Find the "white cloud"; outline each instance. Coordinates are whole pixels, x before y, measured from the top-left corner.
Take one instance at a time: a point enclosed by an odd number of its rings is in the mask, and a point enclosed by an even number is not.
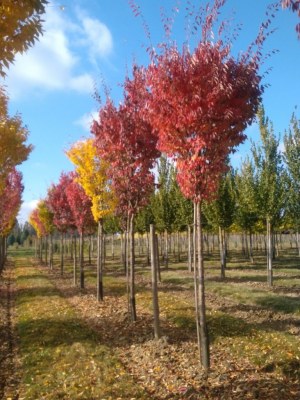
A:
[[[106,25],[97,20],[87,17],[83,17],[82,21],[84,32],[86,36],[86,40],[89,45],[90,56],[93,58],[101,57],[99,58],[105,57],[111,53],[113,46],[113,41],[112,36],[109,30]]]
[[[35,209],[39,201],[39,199],[35,199],[30,201],[24,202],[22,204],[19,212],[17,218],[19,222],[20,223],[24,224],[27,220],[28,221],[30,213]]]
[[[93,89],[93,79],[91,74],[87,72],[80,72],[84,69],[91,68],[91,65],[86,64],[87,60],[92,57],[94,62],[96,57],[106,58],[112,50],[113,44],[112,37],[110,32],[106,25],[95,19],[77,16],[78,20],[74,22],[69,20],[59,9],[48,7],[47,12],[45,15],[44,34],[37,43],[24,54],[18,54],[7,75],[6,84],[10,97],[18,97],[29,89],[64,90],[71,90],[82,93],[91,93]]]
[[[75,125],[81,126],[85,131],[90,132],[90,128],[93,121],[98,119],[98,113],[97,111],[93,111],[85,114],[73,123],[75,123]]]

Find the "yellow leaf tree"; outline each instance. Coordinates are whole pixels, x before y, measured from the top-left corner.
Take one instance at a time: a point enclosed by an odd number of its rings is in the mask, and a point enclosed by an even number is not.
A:
[[[19,114],[12,117],[8,116],[8,98],[3,88],[0,87],[0,197],[5,187],[5,181],[8,175],[16,165],[20,164],[27,159],[29,154],[32,150],[32,145],[27,145],[26,143],[29,133],[28,129],[22,125],[22,120]]]
[[[43,225],[44,231],[46,235],[46,264],[47,262],[47,252],[48,244],[47,237],[51,238],[50,239],[49,258],[49,265],[52,270],[53,266],[53,240],[52,235],[55,228],[55,226],[53,222],[53,214],[52,212],[47,205],[47,202],[44,200],[40,200],[37,206],[38,213],[39,219],[42,225]]]
[[[42,22],[41,17],[45,10],[48,0],[37,0],[31,1],[17,0],[1,0],[0,5],[1,34],[0,37],[0,75],[5,76],[4,68],[8,68],[11,63],[13,63],[16,53],[22,53],[32,46],[42,32]]]
[[[84,141],[79,141],[74,144],[70,150],[66,153],[71,162],[75,165],[78,176],[76,179],[83,188],[92,201],[92,211],[94,219],[98,223],[97,258],[97,299],[103,301],[103,270],[102,255],[103,219],[114,212],[116,205],[116,200],[112,191],[107,174],[108,164],[98,157],[93,139],[88,139]]]

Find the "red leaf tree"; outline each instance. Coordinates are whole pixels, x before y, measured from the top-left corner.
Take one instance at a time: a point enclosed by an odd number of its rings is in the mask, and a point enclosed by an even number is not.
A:
[[[5,186],[0,197],[0,272],[4,265],[6,254],[6,242],[5,238],[13,227],[15,220],[20,208],[22,200],[22,193],[24,188],[22,182],[22,174],[13,167],[8,174],[6,178]]]
[[[48,190],[46,202],[49,208],[54,214],[53,218],[53,222],[56,227],[61,233],[61,273],[63,276],[64,268],[64,236],[66,232],[70,229],[74,229],[76,225],[75,222],[72,210],[69,203],[66,193],[66,189],[72,181],[71,175],[66,173],[62,173],[59,180],[58,184],[52,184]]]
[[[198,256],[197,271],[195,270],[195,289],[198,341],[202,365],[208,370],[210,364],[208,331],[206,321],[201,218],[201,204],[204,199],[211,199],[216,191],[221,174],[226,170],[226,160],[230,152],[245,139],[244,129],[252,122],[257,111],[263,89],[260,83],[261,79],[258,73],[261,46],[265,38],[262,29],[256,42],[259,48],[256,54],[250,55],[249,52],[236,59],[230,55],[231,47],[220,39],[213,43],[210,39],[213,24],[224,1],[216,0],[212,8],[206,8],[206,14],[202,19],[202,39],[193,51],[184,46],[181,52],[175,43],[162,45],[160,54],[154,56],[147,72],[147,82],[151,92],[146,113],[152,126],[157,130],[159,135],[158,148],[176,161],[178,172],[178,182],[184,195],[194,201],[195,225],[198,231],[197,240]]]
[[[65,193],[74,219],[74,223],[77,229],[80,236],[79,269],[80,267],[80,288],[83,289],[84,287],[84,272],[83,259],[84,237],[84,232],[86,231],[90,233],[95,230],[95,222],[91,211],[92,203],[90,199],[86,194],[84,190],[80,184],[76,180],[76,173],[70,173],[71,180],[65,189]],[[74,273],[74,282],[76,282],[76,266],[75,264]]]
[[[95,136],[95,141],[100,157],[104,158],[110,165],[108,173],[112,181],[112,188],[118,200],[118,209],[121,214],[126,217],[130,240],[130,302],[130,310],[132,321],[136,320],[135,292],[134,287],[134,242],[133,238],[134,226],[134,217],[139,207],[146,204],[154,188],[154,176],[151,170],[159,153],[156,147],[157,135],[150,123],[143,118],[142,110],[146,105],[149,95],[146,89],[144,71],[134,66],[132,79],[127,78],[124,85],[124,101],[117,109],[109,98],[106,103],[99,111],[99,122],[93,121],[92,132]]]

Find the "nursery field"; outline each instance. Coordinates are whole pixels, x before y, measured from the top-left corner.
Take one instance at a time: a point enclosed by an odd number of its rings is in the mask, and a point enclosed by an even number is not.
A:
[[[184,253],[179,262],[171,257],[167,270],[161,264],[161,281],[159,285],[159,301],[162,338],[154,340],[153,327],[150,268],[142,255],[136,257],[136,282],[137,322],[131,322],[128,313],[126,275],[118,257],[107,254],[104,271],[104,302],[98,302],[96,298],[96,269],[94,260],[90,263],[85,260],[85,289],[81,290],[73,284],[73,262],[66,257],[64,275],[60,276],[59,255],[55,255],[53,269],[37,261],[31,249],[20,248],[9,251],[9,260],[0,282],[0,399],[16,399],[90,399],[116,400],[121,399],[250,399],[290,400],[300,398],[300,261],[295,250],[283,251],[274,262],[274,285],[271,290],[266,283],[265,255],[257,253],[253,265],[232,250],[229,254],[225,280],[221,280],[217,253],[205,257],[205,271],[207,314],[210,341],[211,367],[207,373],[200,366],[196,335],[194,304],[193,274],[188,272]]]

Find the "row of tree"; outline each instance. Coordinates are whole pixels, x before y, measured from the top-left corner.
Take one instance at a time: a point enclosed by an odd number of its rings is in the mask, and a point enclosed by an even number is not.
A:
[[[121,217],[121,225],[127,234],[126,245],[127,272],[129,291],[129,310],[132,320],[136,320],[134,250],[134,220],[140,208],[147,204],[154,189],[154,176],[153,169],[156,160],[162,152],[176,163],[176,176],[179,187],[184,196],[192,201],[194,212],[194,236],[193,251],[198,342],[203,367],[209,368],[209,343],[206,323],[203,256],[203,203],[213,200],[221,178],[227,170],[227,158],[234,148],[245,140],[244,130],[255,118],[264,88],[258,71],[262,60],[262,48],[270,27],[270,16],[262,25],[258,36],[246,52],[237,58],[231,55],[233,37],[223,39],[224,29],[215,29],[219,22],[218,17],[224,1],[215,0],[211,6],[192,13],[195,18],[195,34],[201,31],[199,40],[193,49],[185,45],[180,50],[177,44],[169,39],[171,20],[165,24],[167,40],[158,47],[158,52],[149,49],[150,63],[148,67],[133,66],[132,77],[125,80],[123,100],[117,107],[109,97],[99,110],[98,119],[94,121],[91,131],[94,136],[91,162],[84,161],[87,152],[78,150],[82,144],[75,144],[75,158],[70,150],[69,155],[77,167],[77,175],[72,182],[77,181],[97,210],[94,218],[98,225],[98,285],[101,285],[102,236],[103,219],[108,212],[114,212]],[[71,207],[76,203],[76,210],[80,209],[80,217],[85,213],[69,193],[68,175],[62,175],[59,194],[55,185],[50,188],[45,203],[53,217],[53,221],[62,232],[66,225],[75,224],[81,236],[83,222]],[[64,211],[62,199],[64,195],[73,214]],[[104,178],[93,187],[89,184],[100,175]],[[135,14],[140,15],[139,7],[131,2]],[[217,30],[214,42],[211,39],[213,30]],[[37,218],[32,215],[32,221],[38,226]],[[107,194],[113,195],[107,203]]]
[[[22,179],[21,173],[17,171],[16,166],[26,160],[33,147],[26,144],[29,132],[27,128],[23,126],[21,116],[18,114],[12,117],[8,113],[8,97],[5,91],[4,87],[0,87],[0,273],[4,265],[6,253],[5,239],[15,224],[15,220],[21,205],[21,198],[23,190]],[[47,0],[27,1],[22,1],[17,3],[13,0],[3,0],[0,5],[1,32],[0,39],[0,76],[5,77],[6,71],[13,62],[17,53],[22,53],[32,46],[42,32],[42,15],[45,11]]]

